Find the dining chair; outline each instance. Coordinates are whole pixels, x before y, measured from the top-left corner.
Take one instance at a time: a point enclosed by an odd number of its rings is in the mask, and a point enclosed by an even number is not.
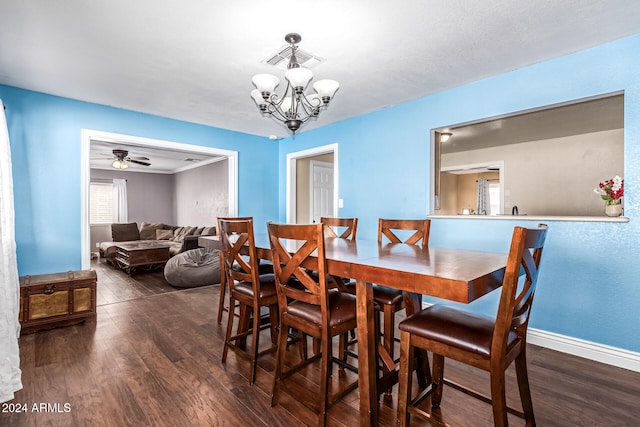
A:
[[[221,271],[220,280],[219,303],[218,307],[217,320],[218,325],[222,323],[222,316],[224,312],[228,311],[228,307],[225,307],[226,292],[228,287],[226,277],[222,250],[219,253],[219,259]],[[259,260],[258,269],[260,275],[265,274],[273,273],[272,264],[264,260]],[[251,219],[251,217],[231,217],[229,218],[219,218],[217,219],[230,220],[234,220]],[[215,236],[220,238],[219,227],[218,225]],[[238,269],[240,267],[234,262],[234,268]]]
[[[320,222],[322,223],[325,236],[350,240],[355,240],[357,231],[358,218],[345,218],[325,217],[321,217]]]
[[[332,339],[356,328],[356,300],[354,295],[340,291],[334,287],[330,287],[326,264],[325,244],[322,224],[300,225],[291,225],[268,223],[268,230],[276,281],[280,322],[280,328],[272,393],[272,406],[277,403],[277,393],[287,378],[307,365],[320,359],[320,385],[318,417],[318,426],[326,425],[327,411],[337,401],[357,387],[357,379],[344,385],[340,390],[330,393],[331,367],[333,363],[348,367],[355,372],[357,368],[346,365],[345,357],[341,348],[338,358],[332,356]],[[292,366],[285,364],[289,328],[293,328],[320,341],[321,349],[319,353],[307,358]],[[299,395],[291,396],[300,399]]]
[[[240,356],[249,358],[250,362],[249,383],[253,384],[255,380],[257,362],[257,358],[263,354],[275,351],[277,340],[278,316],[278,300],[274,274],[260,274],[253,229],[253,220],[250,216],[240,218],[220,218],[217,223],[222,244],[222,258],[224,262],[224,271],[229,289],[229,306],[226,333],[222,357],[222,363],[226,362],[228,350],[232,349]],[[270,327],[272,346],[265,350],[259,351],[260,330]],[[260,314],[262,307],[269,307],[268,322],[263,321]],[[239,315],[236,334],[233,333],[234,319],[236,315],[236,301],[239,307]],[[252,336],[251,348],[246,351],[246,338]]]
[[[401,243],[418,245],[422,247],[428,247],[428,243],[430,231],[430,220],[384,219],[380,218],[378,224],[378,242],[381,244],[387,241],[390,243]],[[402,291],[378,285],[373,285],[374,299],[381,304],[383,308],[385,345],[393,358],[394,350],[395,313],[402,310],[406,305],[404,300]],[[412,234],[401,234],[407,232]],[[410,310],[409,315],[413,312]]]
[[[355,240],[357,232],[358,218],[354,217],[350,218],[324,217],[321,217],[320,222],[322,223],[325,237],[340,238],[348,240]],[[353,289],[348,289],[344,287],[352,280],[350,278],[342,277],[330,276],[330,278],[341,291],[348,291],[354,294]],[[348,334],[342,335],[340,346],[345,348],[346,352],[348,346],[355,343],[356,330],[351,330],[350,333],[353,341],[349,342],[348,339]]]
[[[410,316],[399,324],[401,335],[401,355],[400,362],[397,422],[402,426],[408,425],[411,415],[433,422],[444,422],[418,407],[419,403],[430,395],[432,408],[439,408],[445,384],[492,404],[494,422],[495,426],[508,426],[507,413],[512,413],[525,419],[527,426],[535,426],[535,421],[526,365],[526,342],[528,325],[538,277],[541,257],[548,229],[546,225],[542,224],[537,228],[515,227],[509,252],[496,317],[472,313],[463,307],[435,304]],[[489,372],[491,397],[484,396],[468,388],[444,378],[444,361],[446,357]],[[410,395],[412,389],[413,351],[419,348],[433,353],[433,382],[412,399]],[[507,406],[505,391],[505,371],[514,360],[519,391],[523,412],[517,411]]]

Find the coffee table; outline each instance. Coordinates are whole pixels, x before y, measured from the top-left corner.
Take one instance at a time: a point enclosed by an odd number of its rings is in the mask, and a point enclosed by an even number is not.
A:
[[[142,242],[124,242],[116,244],[115,264],[119,267],[124,270],[130,275],[135,267],[152,267],[158,265],[163,265],[169,260],[170,256],[169,249],[171,245],[169,242],[165,243],[156,241],[152,242],[140,241]]]

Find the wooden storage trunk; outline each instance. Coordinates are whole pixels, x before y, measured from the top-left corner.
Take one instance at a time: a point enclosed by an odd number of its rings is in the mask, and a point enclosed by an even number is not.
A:
[[[25,334],[57,327],[71,325],[82,322],[88,319],[96,319],[96,272],[92,270],[82,270],[63,273],[46,274],[20,277],[20,312],[19,319],[22,326],[22,333]]]

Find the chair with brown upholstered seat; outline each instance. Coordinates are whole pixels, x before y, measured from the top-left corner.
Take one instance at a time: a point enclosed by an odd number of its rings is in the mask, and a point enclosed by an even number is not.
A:
[[[250,362],[249,383],[254,383],[258,356],[276,350],[278,320],[277,311],[278,298],[273,274],[260,274],[253,230],[253,221],[251,217],[218,219],[219,231],[221,240],[224,265],[224,272],[229,289],[229,310],[227,327],[222,359],[222,363],[226,362],[227,353],[230,348],[240,355],[249,358]],[[265,350],[259,352],[259,342],[260,330],[264,327],[270,327],[272,346]],[[260,311],[261,307],[269,307],[269,322],[265,326],[261,320]],[[236,300],[239,304],[239,317],[237,329],[237,333],[233,334]],[[248,352],[245,348],[246,338],[252,335],[252,344]]]
[[[525,419],[528,426],[535,426],[535,422],[526,366],[526,336],[539,270],[540,262],[547,231],[546,224],[534,229],[515,227],[509,253],[496,317],[482,316],[461,308],[436,304],[409,317],[399,324],[401,335],[401,354],[398,399],[398,418],[401,426],[408,425],[411,413],[432,423],[442,424],[443,420],[419,408],[418,404],[428,396],[432,396],[432,408],[439,408],[445,384],[492,404],[495,426],[508,426],[507,412],[513,413]],[[483,396],[460,385],[444,379],[444,357],[490,372],[491,398]],[[410,357],[417,348],[433,352],[433,383],[411,400],[413,357]],[[507,407],[505,391],[505,370],[514,360],[523,413]],[[520,279],[522,271],[525,275]]]
[[[400,243],[420,245],[427,248],[429,239],[430,227],[430,219],[415,220],[401,219],[384,219],[380,218],[378,222],[378,242]],[[374,301],[380,305],[383,313],[383,344],[391,359],[395,359],[394,355],[395,351],[395,339],[394,335],[395,327],[395,314],[405,308],[405,303],[403,291],[379,285],[372,284]],[[349,291],[355,293],[355,286],[353,283],[346,286]],[[419,304],[420,298],[416,296],[417,300],[416,304]],[[392,391],[388,388],[387,393]],[[412,313],[411,309],[408,314]]]
[[[325,246],[322,224],[305,225],[289,225],[268,223],[268,229],[277,286],[280,320],[280,330],[272,395],[272,405],[277,404],[277,392],[287,377],[320,358],[319,426],[326,425],[327,411],[330,406],[357,387],[357,379],[344,386],[341,390],[330,395],[331,363],[344,361],[341,357],[335,360],[332,356],[332,338],[346,333],[356,327],[356,303],[355,296],[330,287],[326,266]],[[320,352],[285,370],[285,361],[289,328],[293,328],[304,334],[320,340]]]

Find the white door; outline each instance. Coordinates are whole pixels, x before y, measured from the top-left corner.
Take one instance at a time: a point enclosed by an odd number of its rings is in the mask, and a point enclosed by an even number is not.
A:
[[[333,164],[329,163],[312,160],[310,163],[310,211],[310,222],[315,223],[320,222],[320,217],[330,217],[334,216],[334,199],[333,195],[334,185],[334,171]]]

